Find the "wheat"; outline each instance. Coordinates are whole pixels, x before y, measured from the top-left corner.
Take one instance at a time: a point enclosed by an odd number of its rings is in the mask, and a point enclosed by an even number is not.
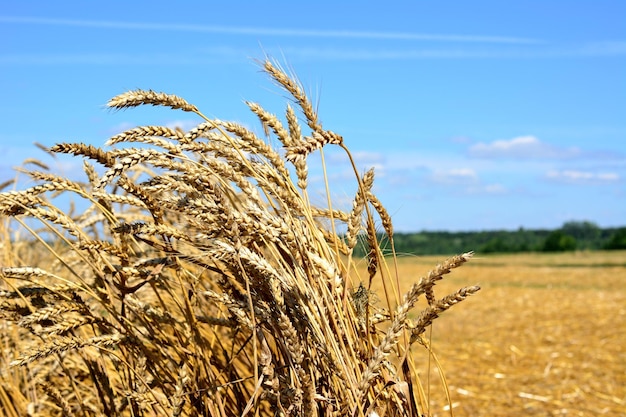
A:
[[[92,145],[88,145],[80,143],[59,143],[50,148],[51,151],[57,153],[66,153],[76,155],[83,155],[100,163],[107,167],[112,167],[115,161],[115,160],[107,151],[97,148]]]
[[[343,138],[335,133],[328,131],[322,131],[321,133],[317,131],[313,131],[310,137],[305,138],[306,140],[297,145],[292,146],[287,150],[286,157],[287,160],[295,164],[300,163],[310,154],[315,150],[320,149],[326,145],[330,144],[341,145],[343,144]]]
[[[471,286],[473,287],[460,288],[458,291],[439,300],[434,302],[420,314],[414,327],[411,331],[411,342],[417,341],[417,339],[433,321],[435,319],[444,311],[480,290],[480,286]]]
[[[346,237],[348,248],[353,250],[356,245],[357,241],[357,236],[359,233],[362,226],[363,213],[366,203],[366,194],[369,193],[374,181],[374,170],[368,170],[360,181],[359,185],[359,189],[353,203],[353,208],[348,218]]]
[[[235,123],[219,121],[219,124],[227,131],[234,134],[243,141],[237,145],[240,151],[253,152],[257,155],[265,157],[267,160],[278,173],[282,177],[289,177],[289,174],[285,167],[284,162],[277,152],[247,129]],[[286,132],[281,132],[281,134],[286,135]],[[279,123],[276,120],[273,124]]]
[[[203,136],[208,132],[209,132],[217,127],[215,123],[211,121],[209,121],[200,124],[188,131],[180,141],[181,143],[188,144],[192,142],[196,139]]]
[[[69,404],[60,391],[49,383],[45,382],[41,384],[43,389],[52,399],[55,404],[61,409],[64,416],[70,417],[74,417],[75,415],[71,408]]]
[[[34,312],[22,318],[17,324],[24,327],[32,326],[35,323],[42,322],[57,318],[61,315],[67,312],[80,311],[81,307],[75,303],[61,302],[41,308]]]
[[[74,337],[59,337],[54,339],[40,347],[36,350],[27,354],[20,358],[11,362],[10,366],[21,366],[56,353],[58,353],[70,350],[80,349],[86,346],[103,347],[109,347],[119,344],[124,339],[118,334],[111,335],[108,335],[95,337],[86,340]]]
[[[151,90],[138,90],[126,92],[112,98],[107,104],[108,107],[117,109],[121,109],[138,106],[146,104],[150,104],[156,106],[164,106],[189,112],[198,112],[197,107],[188,103],[187,101],[175,95],[155,92]]]
[[[246,103],[252,112],[256,114],[263,125],[270,127],[277,137],[284,145],[288,147],[292,140],[291,134],[285,129],[280,121],[275,115],[268,112],[264,109],[257,103],[247,101]]]
[[[159,137],[181,141],[185,136],[182,132],[167,127],[157,126],[144,126],[135,128],[125,131],[110,138],[105,144],[109,146],[123,142],[131,142],[135,141],[140,142],[144,142],[159,145],[169,150],[171,149],[175,150],[177,147],[170,142],[164,140],[160,140],[157,142],[148,142],[152,139],[158,139]]]
[[[264,70],[281,86],[291,95],[298,104],[303,113],[310,128],[315,131],[317,130],[321,130],[321,126],[318,123],[318,118],[312,104],[299,83],[291,78],[282,70],[269,60],[265,60],[263,64]]]
[[[0,193],[0,214],[7,218],[5,263],[0,270],[0,321],[9,349],[0,356],[14,375],[24,398],[42,391],[54,405],[51,414],[132,416],[147,415],[285,415],[302,416],[325,415],[421,415],[430,410],[419,377],[421,360],[405,360],[414,344],[426,344],[421,335],[437,316],[479,289],[471,286],[437,300],[433,286],[445,275],[471,258],[471,253],[448,259],[423,277],[400,300],[398,284],[390,281],[392,264],[383,255],[373,215],[377,214],[393,251],[393,220],[373,192],[374,170],[359,175],[354,165],[356,193],[350,212],[311,204],[307,189],[309,154],[330,145],[337,145],[354,161],[341,136],[323,128],[314,107],[300,84],[268,60],[262,65],[271,78],[289,94],[296,107],[287,104],[284,121],[255,102],[245,102],[264,129],[265,139],[238,123],[203,117],[197,107],[175,95],[138,90],[115,96],[107,106],[120,110],[141,105],[159,105],[197,114],[203,121],[187,132],[160,126],[140,126],[110,137],[107,150],[80,143],[62,143],[51,147],[49,152],[83,157],[84,183],[46,172],[26,171],[38,184],[22,190]],[[361,241],[366,243],[369,281],[364,286],[354,249]],[[62,209],[56,198],[62,192],[82,201],[80,213]],[[407,318],[423,295],[428,303],[414,324]],[[377,279],[381,281],[386,294],[382,303],[372,289]],[[0,410],[8,401],[0,394]],[[295,110],[302,114],[304,131]],[[19,369],[35,368],[31,375]],[[270,146],[278,140],[283,149]],[[21,239],[23,230],[32,235]]]

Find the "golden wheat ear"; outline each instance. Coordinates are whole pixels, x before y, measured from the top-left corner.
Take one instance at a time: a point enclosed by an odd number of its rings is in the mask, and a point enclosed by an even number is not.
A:
[[[391,217],[374,193],[374,170],[361,175],[343,137],[323,128],[317,113],[300,83],[271,61],[262,64],[267,74],[291,97],[283,113],[271,113],[255,102],[245,102],[262,125],[258,130],[239,123],[204,117],[197,107],[178,96],[146,90],[133,90],[110,99],[108,107],[119,110],[142,105],[162,106],[198,114],[204,121],[186,132],[161,126],[139,126],[111,137],[105,149],[80,143],[60,143],[49,150],[82,158],[86,181],[77,181],[28,168],[27,175],[38,184],[22,190],[0,193],[0,214],[9,220],[1,223],[3,264],[0,270],[0,329],[6,349],[0,350],[0,364],[9,370],[0,372],[0,410],[19,408],[13,415],[46,414],[49,410],[26,410],[30,398],[40,399],[54,415],[179,416],[289,415],[294,416],[423,416],[430,410],[429,388],[421,379],[433,354],[422,334],[440,314],[479,290],[468,286],[442,298],[435,297],[435,283],[470,259],[471,253],[450,258],[428,272],[401,297]],[[325,203],[314,205],[308,195],[309,159],[317,153],[324,162],[324,147],[339,146],[349,157],[356,191],[351,210],[333,208],[331,196],[334,183],[323,168]],[[60,205],[55,197],[62,192],[80,200],[83,210],[78,215]],[[392,249],[389,256],[384,256],[376,226],[380,223]],[[366,246],[366,260],[354,255],[360,244]],[[12,398],[2,388],[10,385]]]
[[[189,112],[198,112],[198,108],[178,96],[150,90],[144,90],[139,89],[123,93],[112,98],[107,103],[107,107],[115,109],[122,109],[149,104],[155,106],[162,106],[169,107],[173,109],[180,109]]]

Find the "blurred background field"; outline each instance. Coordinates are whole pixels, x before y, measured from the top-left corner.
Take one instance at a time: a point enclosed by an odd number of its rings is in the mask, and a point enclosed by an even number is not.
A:
[[[434,324],[432,332],[432,348],[439,359],[449,386],[454,416],[599,416],[626,416],[626,300],[626,251],[599,251],[551,254],[476,255],[469,263],[447,275],[435,288],[436,293],[443,294],[463,285],[479,284],[483,290],[452,311],[444,313]],[[441,256],[405,257],[399,260],[399,273],[403,290],[416,281],[434,265],[446,258]],[[431,363],[430,375],[425,371],[422,377],[425,382],[430,376],[432,415],[444,416],[451,414],[446,408],[435,364]]]

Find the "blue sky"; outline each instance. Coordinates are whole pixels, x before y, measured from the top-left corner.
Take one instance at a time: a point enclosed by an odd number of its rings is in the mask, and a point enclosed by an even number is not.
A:
[[[0,144],[0,182],[12,177],[11,168],[27,157],[45,158],[32,142],[49,145],[66,140],[102,145],[110,135],[137,125],[176,124],[189,128],[199,121],[188,114],[156,108],[110,112],[103,106],[110,97],[138,87],[178,94],[199,107],[208,116],[241,122],[262,133],[242,101],[255,100],[274,113],[283,114],[285,101],[280,91],[260,72],[255,60],[270,55],[291,67],[317,103],[324,127],[342,134],[362,170],[375,166],[377,177],[375,190],[394,218],[396,231],[555,228],[570,220],[590,220],[604,227],[626,226],[626,1],[479,1],[425,2],[330,2],[212,2],[44,1],[5,2],[0,9]],[[347,180],[347,163],[340,152],[328,151],[337,204],[348,206],[355,186]],[[314,192],[322,187],[314,175],[310,185]]]

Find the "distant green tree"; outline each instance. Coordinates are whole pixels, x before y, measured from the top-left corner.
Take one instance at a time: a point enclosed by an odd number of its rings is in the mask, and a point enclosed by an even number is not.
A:
[[[542,250],[545,252],[553,252],[568,251],[575,250],[577,246],[577,240],[572,236],[567,234],[560,229],[551,232],[546,238]]]
[[[616,230],[606,244],[604,249],[626,249],[626,227],[623,227]]]
[[[595,223],[588,221],[570,221],[565,223],[564,223],[561,229],[565,234],[571,236],[576,240],[578,249],[591,249],[600,247],[599,241],[601,236],[601,228]]]
[[[521,227],[516,230],[460,231],[456,232],[442,231],[424,231],[412,233],[397,232],[394,236],[395,250],[400,254],[433,255],[449,255],[474,250],[478,253],[509,253],[534,251],[564,251],[571,250],[626,249],[625,237],[626,231],[615,228],[601,228],[591,221],[572,221],[566,223],[558,230],[539,229],[529,230]],[[354,256],[366,256],[367,247],[364,236],[355,249]],[[379,239],[384,253],[388,254],[390,246],[386,238],[381,235]]]
[[[494,237],[484,244],[479,248],[478,252],[483,253],[502,253],[511,251],[510,247],[506,243],[504,239],[500,237]]]

